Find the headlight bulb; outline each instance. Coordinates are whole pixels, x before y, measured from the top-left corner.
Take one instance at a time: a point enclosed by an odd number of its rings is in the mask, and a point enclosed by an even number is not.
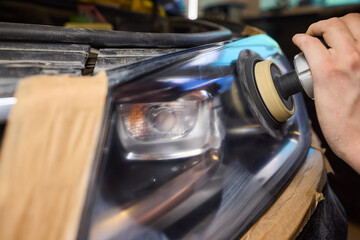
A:
[[[149,123],[153,126],[152,127],[160,132],[167,132],[172,130],[176,125],[177,118],[175,113],[172,109],[168,107],[154,106],[149,109],[148,116]]]

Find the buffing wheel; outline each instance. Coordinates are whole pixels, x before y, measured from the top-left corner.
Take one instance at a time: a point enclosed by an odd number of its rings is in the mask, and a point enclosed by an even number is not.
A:
[[[261,56],[250,50],[242,50],[240,53],[236,64],[237,76],[235,83],[241,94],[247,101],[248,105],[247,105],[252,114],[257,120],[265,131],[271,136],[275,138],[280,139],[287,134],[287,121],[280,122],[274,117],[265,104],[261,94],[258,89],[257,82],[255,79],[255,65],[264,61]],[[276,80],[282,75],[281,71],[277,68],[275,64],[272,64],[270,68],[271,81]],[[284,105],[290,112],[294,112],[294,100],[290,97],[285,99],[281,96]],[[277,81],[275,81],[275,89],[277,89]],[[259,82],[261,77],[256,77]],[[241,98],[240,94],[238,97]]]
[[[274,62],[270,61],[260,61],[255,64],[254,75],[255,81],[259,92],[264,103],[272,116],[280,123],[284,122],[292,116],[295,112],[295,108],[293,98],[290,102],[285,100],[280,97],[278,92],[274,83],[273,73],[277,70],[281,74],[282,74],[280,70]]]

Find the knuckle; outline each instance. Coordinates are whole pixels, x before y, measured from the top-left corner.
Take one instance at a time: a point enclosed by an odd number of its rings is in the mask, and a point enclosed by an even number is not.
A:
[[[307,30],[307,33],[313,29],[317,28],[319,25],[320,27],[323,22],[324,21],[318,21],[320,22],[316,22],[311,24],[310,25]]]
[[[344,78],[346,74],[339,66],[333,65],[332,67],[327,70],[327,75],[326,73],[327,78],[327,82],[332,84],[339,83],[338,80]]]
[[[342,72],[331,58],[326,58],[328,59],[323,59],[323,61],[322,62],[317,64],[318,65],[311,66],[315,68],[313,72],[313,74],[321,76],[321,77],[318,78],[314,77],[313,80],[316,81],[324,82],[325,80],[328,81],[339,76]]]
[[[314,23],[313,23],[309,25],[308,29],[315,28],[313,27],[319,24],[319,22],[318,22]]]
[[[322,66],[321,66],[324,73],[325,73],[329,76],[331,76],[338,75],[339,71],[335,63],[331,59],[327,59],[322,62]]]
[[[347,59],[351,62],[358,62],[359,60],[359,55],[360,57],[359,51],[355,48],[351,48],[349,52],[346,55]]]
[[[332,18],[331,18],[326,21],[326,25],[330,26],[328,27],[335,26],[343,25],[343,22],[340,18],[334,17]]]
[[[360,14],[358,13],[350,13],[346,15],[342,18],[345,20],[354,21],[359,21],[360,19]]]
[[[355,48],[350,48],[345,52],[341,53],[341,55],[338,54],[334,55],[335,58],[333,63],[324,63],[324,65],[328,68],[330,76],[349,75],[356,74],[360,73],[360,51],[359,51]]]
[[[305,37],[303,40],[302,44],[305,46],[307,46],[311,45],[316,44],[316,43],[318,40],[312,37]]]
[[[325,73],[330,76],[336,74],[336,75],[341,71],[339,67],[339,61],[334,58],[333,56],[330,56],[322,60],[321,64],[319,63],[322,66],[320,66],[324,72]]]
[[[354,47],[353,51],[349,52],[347,55],[348,62],[349,66],[352,71],[356,71],[356,72],[360,71],[360,52],[356,49]]]

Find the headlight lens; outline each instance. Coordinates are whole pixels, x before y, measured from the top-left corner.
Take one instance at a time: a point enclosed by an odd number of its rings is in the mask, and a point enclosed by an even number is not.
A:
[[[214,110],[213,102],[205,98],[202,94],[202,99],[195,99],[182,98],[171,102],[133,103],[119,104],[117,111],[118,115],[117,128],[121,142],[126,154],[125,158],[129,160],[157,160],[183,158],[198,155],[214,147],[219,147],[221,142],[221,132],[218,126],[219,122],[218,114],[218,110]]]
[[[120,107],[119,112],[121,116],[121,121],[127,134],[135,140],[141,142],[162,141],[171,140],[185,136],[191,132],[195,126],[198,115],[199,103],[195,101],[187,101],[185,102],[152,103],[150,104],[122,104]]]

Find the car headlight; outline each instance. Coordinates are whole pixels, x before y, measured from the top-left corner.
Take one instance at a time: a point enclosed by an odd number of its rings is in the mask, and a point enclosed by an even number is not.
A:
[[[125,151],[125,158],[128,160],[158,160],[184,158],[200,154],[212,148],[217,148],[220,146],[222,137],[221,124],[218,116],[219,110],[214,107],[213,101],[208,98],[208,94],[204,91],[199,91],[173,101],[167,102],[137,103],[130,103],[120,104],[117,108],[118,119],[116,125],[120,141]]]
[[[110,81],[112,105],[109,109],[108,129],[99,183],[97,186],[94,207],[91,211],[91,220],[89,233],[90,239],[192,239],[233,239],[245,232],[270,205],[290,180],[307,155],[310,144],[310,132],[304,103],[299,95],[295,97],[296,113],[286,123],[286,131],[281,132],[283,138],[275,139],[270,137],[261,128],[261,124],[250,110],[246,96],[238,84],[240,75],[235,68],[240,52],[246,49],[256,52],[261,58],[275,61],[285,72],[291,68],[276,42],[265,35],[258,35],[207,49],[186,57],[173,64],[154,70],[154,66],[174,58],[174,55],[166,56],[136,65],[106,72]]]

